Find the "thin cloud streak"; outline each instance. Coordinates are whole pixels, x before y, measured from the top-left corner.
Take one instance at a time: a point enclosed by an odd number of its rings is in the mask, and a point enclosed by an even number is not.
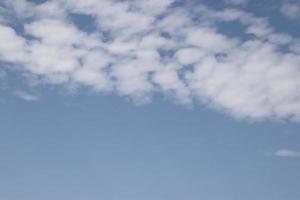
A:
[[[284,157],[295,158],[299,158],[300,156],[300,152],[298,151],[287,149],[281,149],[277,151],[276,151],[274,155],[278,157]]]
[[[19,98],[23,100],[31,102],[29,101],[35,101],[39,100],[39,97],[37,96],[24,91],[17,91],[13,93],[15,94],[14,95]]]

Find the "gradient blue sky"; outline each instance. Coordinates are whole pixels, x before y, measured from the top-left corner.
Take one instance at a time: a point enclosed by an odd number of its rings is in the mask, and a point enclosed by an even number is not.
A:
[[[108,12],[107,16],[97,16],[106,1],[89,1],[94,6],[83,9],[85,1],[59,0],[47,1],[1,0],[0,5],[0,122],[0,200],[148,200],[298,200],[300,196],[300,93],[299,89],[300,61],[300,5],[297,1],[273,0],[228,0],[224,1],[210,0],[196,0],[182,1],[162,0],[160,5],[154,0],[152,5],[137,5],[137,11],[119,9],[125,13]],[[155,38],[145,48],[149,51],[161,51],[158,59],[146,56],[146,60],[131,62],[141,54],[135,51],[143,44],[120,50],[134,39],[146,37],[146,32]],[[92,59],[92,66],[108,58],[105,70],[99,71],[82,63],[94,52],[101,60]],[[218,58],[213,69],[218,75],[207,75],[208,83],[199,78],[210,63],[208,57]],[[157,32],[174,43],[156,47],[151,45],[158,40]],[[138,21],[131,12],[140,14],[140,18],[154,17],[158,23],[149,27],[147,20]],[[56,35],[60,25],[70,28],[66,38]],[[42,47],[38,51],[46,55],[41,62],[35,53],[36,39]],[[70,62],[78,59],[81,67],[75,68],[61,61],[70,57]],[[160,21],[172,14],[178,25],[171,20],[166,26],[161,26]],[[51,50],[51,48],[65,49],[69,52],[59,52],[64,57],[56,57]],[[240,19],[220,12],[229,9],[239,13]],[[119,2],[108,0],[107,8],[115,9]],[[240,62],[239,51],[246,51],[245,63]],[[263,74],[277,74],[276,68],[282,75],[271,79]],[[74,53],[77,48],[83,51],[82,57],[77,58]],[[185,48],[194,48],[186,53],[175,53]],[[186,27],[178,22],[187,16]],[[255,71],[248,71],[247,63],[251,63]],[[255,60],[255,50],[263,56]],[[246,44],[253,42],[254,53]],[[102,80],[103,71],[107,72],[104,85]],[[141,64],[146,66],[145,72],[138,69]],[[78,35],[80,39],[91,42],[77,43]],[[147,79],[139,79],[146,74],[150,75]],[[130,17],[129,23],[120,19]],[[264,90],[257,89],[259,84],[263,86]],[[195,59],[202,51],[203,57]],[[108,52],[105,59],[102,51]],[[129,1],[122,1],[126,7]],[[100,4],[99,10],[92,10]],[[173,71],[179,77],[175,80]],[[241,82],[234,82],[241,76]],[[160,65],[153,69],[150,65]],[[135,25],[130,20],[137,21]]]

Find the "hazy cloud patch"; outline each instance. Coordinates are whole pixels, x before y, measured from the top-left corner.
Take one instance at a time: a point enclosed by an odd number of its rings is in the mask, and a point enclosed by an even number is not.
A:
[[[283,1],[283,3],[280,9],[280,12],[284,15],[292,19],[299,19],[300,15],[300,3],[298,2]]]

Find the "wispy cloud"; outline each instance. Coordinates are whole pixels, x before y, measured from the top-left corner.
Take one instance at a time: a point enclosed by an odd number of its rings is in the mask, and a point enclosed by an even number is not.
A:
[[[290,119],[300,121],[300,97],[299,93],[300,83],[300,39],[287,34],[275,31],[267,20],[239,9],[225,8],[221,10],[214,10],[199,3],[192,9],[183,5],[177,7],[174,0],[125,1],[103,0],[77,0],[53,0],[38,4],[23,0],[10,1],[5,0],[4,5],[24,28],[24,33],[17,32],[14,28],[6,23],[0,23],[0,60],[10,63],[20,69],[20,73],[25,72],[42,79],[41,83],[69,86],[73,88],[84,86],[90,87],[97,92],[110,92],[130,97],[138,102],[150,102],[153,95],[159,93],[170,97],[181,104],[190,104],[197,101],[238,118],[263,119]],[[73,13],[84,16],[89,16],[90,23],[95,28],[89,32],[81,29],[72,18]],[[217,26],[223,23],[239,23],[243,29],[235,36],[227,35]],[[28,99],[36,100],[35,96],[22,95]],[[245,3],[248,1],[230,0],[236,3]],[[6,19],[11,17],[3,13],[2,18]]]
[[[5,78],[7,75],[5,71],[1,71],[0,69],[0,81],[4,79],[5,79]]]
[[[300,18],[300,3],[298,2],[283,1],[283,3],[280,9],[281,13],[286,16],[292,19],[296,19]]]
[[[247,5],[245,4],[249,3],[250,0],[223,0],[227,3],[228,3],[236,5]]]
[[[300,157],[300,151],[298,151],[287,149],[281,149],[277,151],[273,154],[276,156],[281,157],[285,157],[296,158]]]
[[[13,93],[15,94],[14,95],[19,98],[26,101],[36,101],[40,98],[37,96],[24,91],[17,91]]]

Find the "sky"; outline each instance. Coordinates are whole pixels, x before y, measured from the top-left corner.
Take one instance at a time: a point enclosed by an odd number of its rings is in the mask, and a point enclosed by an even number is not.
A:
[[[295,0],[91,0],[0,0],[0,174],[0,200],[66,200],[183,200],[298,200],[300,196],[300,70],[300,2]]]

